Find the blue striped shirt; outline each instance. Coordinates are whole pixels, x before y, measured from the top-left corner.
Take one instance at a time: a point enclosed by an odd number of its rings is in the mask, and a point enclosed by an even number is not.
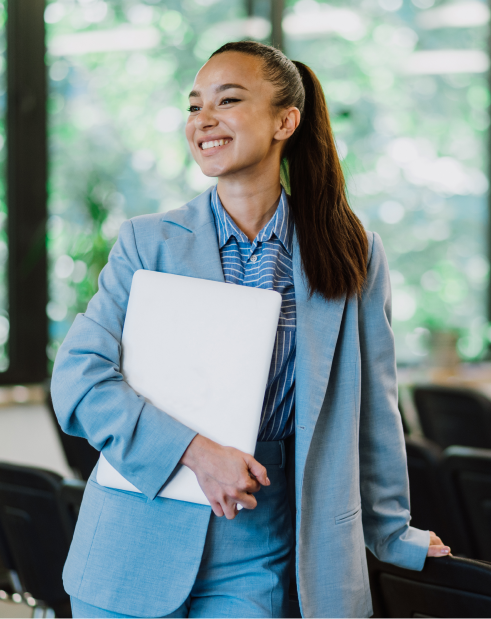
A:
[[[215,219],[222,266],[226,283],[236,284],[274,290],[282,294],[282,305],[262,412],[258,441],[272,441],[286,438],[294,432],[294,412],[296,325],[296,309],[293,278],[292,251],[293,237],[293,223],[290,216],[286,194],[283,189],[277,209],[273,217],[251,242],[235,223],[222,205],[216,187],[212,191],[211,204]]]

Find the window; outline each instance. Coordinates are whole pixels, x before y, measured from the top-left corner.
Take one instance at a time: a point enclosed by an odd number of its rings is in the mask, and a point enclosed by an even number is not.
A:
[[[417,363],[427,355],[431,331],[458,332],[458,349],[463,359],[479,359],[488,348],[487,292],[489,264],[487,253],[487,145],[489,89],[487,45],[489,10],[485,1],[413,0],[285,0],[283,38],[286,54],[313,67],[324,86],[352,205],[366,226],[381,235],[389,260],[393,290],[393,320],[399,363]],[[164,211],[180,205],[210,184],[191,160],[183,136],[186,96],[198,65],[224,41],[245,38],[270,41],[272,7],[283,3],[254,0],[129,0],[124,3],[113,0],[48,0],[46,8],[50,174],[48,235],[50,344],[47,353],[52,360],[76,313],[83,310],[97,287],[97,279],[123,219],[142,213]],[[8,307],[0,304],[0,323]]]
[[[72,0],[58,0],[47,4],[45,14],[47,34],[49,85],[49,145],[50,163],[48,240],[49,262],[49,298],[50,340],[48,355],[52,361],[76,313],[85,310],[87,303],[97,289],[97,277],[115,240],[122,220],[139,214],[165,211],[180,206],[212,184],[214,180],[203,176],[189,154],[183,131],[189,92],[197,69],[219,45],[229,40],[250,37],[265,39],[270,33],[270,23],[263,17],[246,18],[246,5],[242,0],[136,1],[108,1],[76,2]]]
[[[393,324],[399,361],[409,363],[420,361],[427,353],[430,330],[454,330],[459,334],[458,349],[464,359],[478,359],[488,347],[487,292],[489,265],[487,254],[487,143],[489,91],[487,74],[489,64],[487,46],[489,11],[486,3],[476,0],[434,2],[430,0],[336,0],[327,3],[320,0],[287,0],[283,23],[286,54],[311,66],[323,83],[339,151],[345,169],[351,204],[367,228],[381,234],[389,261],[393,291]]]

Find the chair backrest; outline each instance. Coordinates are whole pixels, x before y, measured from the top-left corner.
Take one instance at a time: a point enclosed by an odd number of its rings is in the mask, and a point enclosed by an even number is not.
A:
[[[0,524],[14,569],[18,574],[24,590],[29,591],[32,596],[51,605],[65,601],[67,597],[62,584],[62,571],[69,547],[66,535],[66,529],[59,503],[59,489],[62,477],[49,471],[0,462]]]
[[[80,480],[70,479],[63,479],[59,489],[60,502],[65,512],[65,519],[67,526],[67,535],[70,542],[72,539],[80,508],[84,492],[86,486],[86,482]]]
[[[483,395],[472,390],[432,385],[414,387],[414,399],[423,432],[426,437],[436,443],[443,449],[453,445],[459,445],[480,448],[491,448],[491,402]]]
[[[23,591],[10,550],[7,543],[7,539],[0,520],[0,589],[9,593],[22,593]]]
[[[410,433],[410,429],[407,423],[406,418],[404,411],[404,407],[400,397],[399,396],[398,406],[399,412],[400,412],[403,429],[405,435],[409,435]]]
[[[460,511],[460,517],[466,528],[470,539],[472,558],[491,561],[491,450],[478,449],[454,446],[445,450],[443,456],[443,467],[447,473],[449,481],[457,498],[456,508]]]
[[[13,569],[13,565],[4,538],[3,532],[0,525],[0,590],[7,592],[10,594],[14,593],[11,575]],[[20,593],[22,591],[16,591]]]
[[[99,452],[89,444],[87,440],[83,438],[70,435],[64,433],[60,426],[55,413],[50,392],[47,389],[46,396],[46,401],[47,407],[52,417],[66,457],[69,465],[83,480],[87,481],[99,458]]]
[[[411,525],[420,529],[434,531],[452,548],[452,552],[469,556],[470,548],[467,538],[462,531],[462,523],[460,519],[455,513],[454,504],[455,500],[441,468],[442,456],[442,450],[434,443],[422,437],[418,437],[414,436],[405,436],[410,490],[411,517]]]
[[[367,553],[370,582],[375,617],[446,617],[450,618],[465,617],[491,617],[491,565],[477,561],[455,557],[430,558],[426,560],[425,566],[421,572],[401,568],[378,561],[368,550]]]
[[[441,529],[442,514],[440,507],[441,503],[439,477],[440,472],[441,450],[437,445],[426,439],[418,437],[412,437],[405,435],[405,439],[410,487],[410,496],[412,525],[420,529],[437,531]]]

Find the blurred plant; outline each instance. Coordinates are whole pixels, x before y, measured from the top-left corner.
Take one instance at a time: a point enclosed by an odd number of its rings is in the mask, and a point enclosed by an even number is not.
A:
[[[389,259],[393,292],[393,323],[399,362],[416,363],[428,356],[427,331],[456,329],[460,335],[458,349],[464,359],[480,359],[487,351],[486,300],[489,270],[486,242],[487,212],[487,145],[489,90],[486,73],[489,12],[484,1],[420,0],[286,0],[284,27],[287,54],[312,66],[325,89],[340,157],[345,168],[351,204],[367,228],[380,233]],[[50,199],[49,251],[50,255],[50,356],[52,360],[77,311],[83,311],[96,286],[96,278],[123,218],[178,207],[214,182],[203,176],[189,154],[183,132],[187,96],[198,67],[224,41],[250,37],[265,41],[271,27],[265,18],[246,19],[244,0],[100,0],[96,2],[50,1],[46,9],[49,81]],[[458,10],[463,16],[448,23],[448,15]]]
[[[381,235],[389,262],[393,296],[393,325],[399,362],[416,364],[428,356],[430,331],[454,331],[459,333],[458,350],[463,359],[478,359],[487,353],[487,294],[489,266],[487,243],[488,139],[489,116],[488,53],[489,9],[485,1],[419,0],[287,0],[284,24],[287,55],[311,65],[324,86],[339,152],[345,170],[351,204],[365,226]]]
[[[85,234],[75,238],[72,250],[70,255],[74,262],[74,271],[78,261],[80,274],[72,281],[72,285],[76,292],[75,312],[84,312],[89,301],[98,289],[98,275],[107,262],[108,256],[113,243],[106,238],[103,233],[103,227],[108,217],[110,210],[104,200],[104,195],[101,191],[101,181],[99,175],[95,172],[90,175],[87,187],[86,204],[88,213],[90,217],[90,225]],[[84,270],[86,275],[80,279]],[[83,267],[80,263],[88,266]]]
[[[82,312],[97,289],[97,279],[123,220],[137,215],[167,210],[180,206],[212,184],[215,180],[204,177],[190,156],[183,131],[189,92],[197,69],[215,48],[230,37],[267,37],[269,25],[264,18],[246,19],[244,0],[124,0],[99,0],[91,3],[68,0],[50,0],[46,7],[49,85],[49,138],[50,160],[48,249],[50,258],[50,300],[47,311],[50,321],[50,343],[47,355],[52,361],[77,312]]]

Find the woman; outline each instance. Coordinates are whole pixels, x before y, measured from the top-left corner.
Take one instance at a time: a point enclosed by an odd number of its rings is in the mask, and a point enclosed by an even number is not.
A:
[[[279,617],[288,616],[289,565],[292,554],[303,617],[368,616],[372,613],[365,555],[365,543],[380,559],[420,571],[427,556],[441,556],[450,552],[436,535],[410,527],[407,472],[403,434],[398,409],[393,337],[390,326],[390,293],[387,264],[379,236],[365,232],[348,204],[322,89],[312,70],[300,63],[292,63],[279,50],[253,42],[239,42],[222,46],[198,73],[191,93],[186,135],[193,155],[205,175],[219,178],[216,186],[178,210],[125,221],[87,312],[77,317],[57,357],[53,379],[53,402],[64,431],[87,438],[142,494],[102,488],[93,475],[88,483],[63,578],[76,617]],[[133,272],[141,268],[277,290],[284,296],[255,457],[216,443],[196,433],[142,399],[124,382],[119,368],[121,335]],[[157,494],[179,464],[192,468],[212,507],[158,498]],[[280,187],[280,171],[290,196]]]

